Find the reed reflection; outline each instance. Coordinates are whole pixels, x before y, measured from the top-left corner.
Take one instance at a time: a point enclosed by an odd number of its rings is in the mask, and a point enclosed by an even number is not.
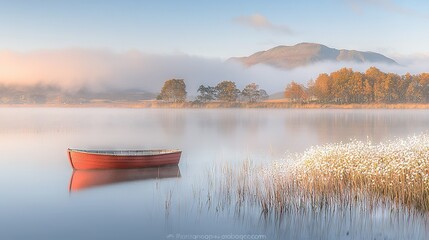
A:
[[[134,181],[147,180],[153,179],[176,178],[181,178],[180,168],[177,166],[165,166],[165,167],[134,169],[105,170],[74,170],[70,178],[69,191],[74,192],[86,189],[110,185],[118,183]]]

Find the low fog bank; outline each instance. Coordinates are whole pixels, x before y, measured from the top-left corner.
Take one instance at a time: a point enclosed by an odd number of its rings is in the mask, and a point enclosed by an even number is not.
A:
[[[215,85],[222,80],[230,80],[237,83],[238,88],[242,89],[246,85],[253,82],[258,84],[269,93],[282,91],[289,82],[294,81],[305,84],[311,79],[315,78],[321,73],[329,73],[344,67],[350,67],[357,71],[364,71],[371,66],[375,66],[386,72],[394,72],[402,75],[408,72],[415,74],[428,71],[429,56],[408,56],[396,59],[401,65],[391,65],[371,63],[358,64],[353,63],[324,62],[288,70],[284,70],[262,65],[256,65],[248,68],[236,62],[217,59],[211,59],[183,54],[167,55],[157,55],[147,54],[137,51],[131,51],[120,53],[104,50],[74,49],[62,49],[58,50],[49,50],[24,53],[7,51],[0,52],[0,83],[7,85],[26,85],[43,84],[59,86],[63,90],[72,93],[84,89],[99,92],[118,90],[136,89],[148,92],[159,93],[164,81],[173,78],[185,78],[189,95],[196,95],[196,91],[199,85]]]

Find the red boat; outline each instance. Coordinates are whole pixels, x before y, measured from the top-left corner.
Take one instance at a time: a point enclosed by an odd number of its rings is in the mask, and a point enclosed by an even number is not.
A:
[[[68,149],[68,154],[69,160],[73,168],[77,170],[104,169],[126,169],[135,168],[158,167],[168,165],[178,165],[181,155],[181,150],[90,150]]]
[[[70,179],[69,190],[70,192],[77,191],[89,188],[104,186],[119,183],[134,181],[148,180],[170,178],[180,178],[181,176],[180,170],[178,166],[172,165],[174,166],[168,166],[156,168],[125,169],[90,170],[74,170]]]

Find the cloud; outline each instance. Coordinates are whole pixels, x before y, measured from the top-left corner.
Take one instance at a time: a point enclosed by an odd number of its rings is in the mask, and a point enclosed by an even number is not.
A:
[[[364,10],[365,8],[370,7],[376,7],[385,11],[406,15],[428,18],[429,16],[418,12],[418,11],[402,6],[396,3],[395,1],[391,0],[345,0],[355,11],[360,12]]]
[[[173,78],[185,78],[189,95],[197,95],[197,87],[202,84],[214,86],[221,81],[226,80],[234,81],[241,90],[246,85],[253,82],[259,85],[269,93],[273,93],[283,91],[287,84],[293,81],[306,84],[310,79],[314,79],[321,73],[335,71],[342,67],[350,67],[357,71],[364,71],[375,64],[363,64],[328,62],[324,62],[308,66],[287,70],[279,69],[263,65],[258,65],[247,67],[235,62],[184,55],[157,55],[147,54],[137,51],[132,51],[120,53],[104,50],[76,49],[58,49],[23,53],[7,51],[0,52],[0,83],[7,84],[19,84],[24,85],[41,83],[46,84],[55,84],[67,91],[73,92],[81,88],[88,88],[94,91],[104,91],[112,89],[137,89],[157,93],[159,92],[165,80]],[[375,66],[386,72],[394,72],[402,75],[408,72],[415,74],[426,71],[429,64],[429,56],[408,56],[395,58],[402,66],[377,64]]]
[[[254,15],[246,16],[240,16],[234,19],[234,23],[235,22],[244,26],[253,28],[257,30],[265,30],[277,33],[288,34],[288,35],[293,34],[293,32],[289,26],[283,25],[275,24],[271,22],[265,17],[263,15],[257,14],[252,14]]]
[[[120,53],[104,50],[80,49],[58,49],[29,52],[25,53],[6,51],[0,52],[0,84],[30,85],[35,84],[52,84],[60,86],[64,90],[73,92],[85,87],[94,91],[105,91],[111,89],[138,89],[151,92],[159,92],[164,82],[169,79],[176,78],[184,78],[187,85],[188,91],[191,95],[196,93],[198,86],[202,84],[214,85],[223,80],[234,80],[240,88],[252,82],[261,82],[268,75],[271,81],[280,81],[280,70],[272,69],[268,67],[260,67],[249,69],[237,63],[226,62],[218,59],[210,59],[182,54],[170,55],[155,55],[134,51]]]

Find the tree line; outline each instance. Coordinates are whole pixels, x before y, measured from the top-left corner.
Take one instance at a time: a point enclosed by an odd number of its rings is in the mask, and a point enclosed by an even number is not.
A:
[[[375,67],[371,67],[364,72],[354,71],[350,68],[342,68],[329,74],[325,73],[320,74],[316,79],[310,80],[307,86],[292,81],[284,90],[284,97],[293,102],[303,103],[310,102],[325,104],[343,104],[356,103],[360,104],[379,103],[429,103],[429,73],[424,73],[413,75],[407,73],[403,75],[399,75],[394,73],[386,73],[381,71]],[[221,81],[216,86],[200,85],[197,91],[198,95],[194,102],[197,103],[205,103],[214,101],[233,102],[237,101],[256,102],[262,101],[268,99],[268,94],[256,84],[252,83],[239,90],[234,82],[230,81]],[[169,102],[185,102],[187,94],[186,89],[186,85],[183,79],[171,79],[165,82],[157,99]]]
[[[320,74],[315,80],[311,80],[306,87],[295,82],[291,82],[286,88],[284,93],[285,97],[295,102],[312,102],[342,104],[353,103],[429,103],[429,73],[423,73],[415,75],[408,73],[401,75],[393,73],[385,73],[374,67],[371,67],[363,73],[354,71],[350,68],[343,68],[329,74],[325,73]]]
[[[264,89],[260,89],[258,85],[254,83],[249,84],[245,86],[243,90],[239,90],[234,82],[230,81],[223,81],[214,86],[204,85],[200,85],[197,91],[198,95],[196,98],[195,103],[205,103],[213,101],[235,102],[239,101],[256,102],[268,99],[268,95]],[[186,85],[183,79],[170,79],[165,82],[157,99],[162,100],[168,102],[185,102],[187,94]]]

